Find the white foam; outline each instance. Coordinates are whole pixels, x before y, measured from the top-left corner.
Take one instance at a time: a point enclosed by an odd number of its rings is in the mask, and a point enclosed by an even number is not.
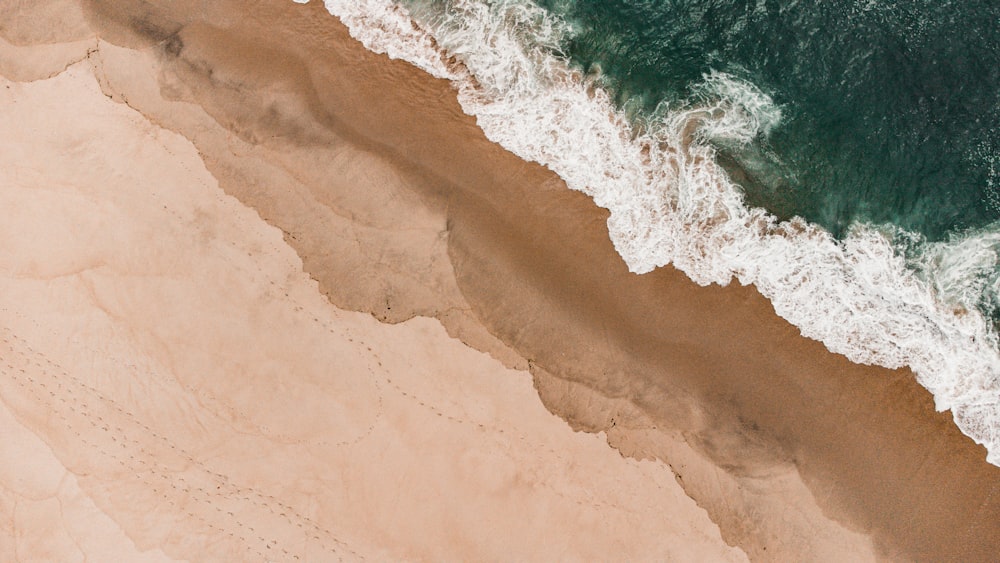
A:
[[[780,123],[782,115],[780,108],[775,105],[771,98],[754,85],[718,71],[712,71],[704,77],[703,81],[693,87],[693,96],[700,100],[702,106],[722,105],[717,115],[705,122],[698,130],[704,141],[711,141],[716,144],[727,144],[746,145],[759,136],[767,136],[773,128]]]
[[[948,241],[929,243],[919,240],[907,242],[915,248],[908,263],[910,268],[916,271],[919,277],[932,286],[939,298],[959,311],[978,310],[996,316],[1000,311],[1000,234],[1000,225],[991,225],[985,228],[953,237]]]
[[[953,300],[959,278],[990,260],[984,256],[941,270],[954,276],[917,275],[937,270],[933,267],[910,269],[891,241],[895,234],[857,225],[841,243],[819,228],[798,219],[781,224],[763,210],[746,208],[740,190],[729,182],[705,139],[744,143],[766,132],[780,120],[780,110],[758,89],[717,72],[704,77],[699,106],[661,112],[639,132],[614,106],[606,93],[569,68],[554,51],[568,28],[526,0],[451,0],[446,14],[417,13],[418,27],[407,10],[387,0],[324,0],[328,10],[340,18],[368,49],[408,61],[436,76],[452,80],[464,110],[475,117],[486,135],[521,157],[544,164],[560,175],[571,189],[582,191],[611,212],[608,224],[611,240],[633,273],[644,273],[670,262],[700,284],[738,282],[753,285],[772,302],[777,313],[800,328],[802,333],[857,362],[894,368],[909,365],[933,396],[938,410],[951,409],[960,430],[988,448],[988,461],[1000,466],[1000,360],[996,340],[982,314],[970,307],[956,307]],[[941,262],[955,249],[937,248]],[[933,247],[926,255],[929,265],[934,259]],[[463,64],[448,64],[452,56]]]

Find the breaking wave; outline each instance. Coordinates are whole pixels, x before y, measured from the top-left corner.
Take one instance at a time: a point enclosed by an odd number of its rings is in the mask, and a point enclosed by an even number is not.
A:
[[[741,189],[731,181],[717,161],[716,146],[746,144],[767,133],[781,121],[781,108],[756,86],[721,72],[706,73],[690,101],[637,117],[617,108],[598,78],[573,70],[559,48],[573,28],[528,0],[411,0],[405,7],[388,0],[324,0],[328,11],[341,19],[368,49],[407,61],[454,84],[463,110],[474,117],[488,137],[524,159],[545,165],[610,212],[608,227],[615,249],[637,275],[671,263],[699,284],[753,284],[773,305],[777,313],[829,348],[855,362],[895,368],[909,365],[920,383],[932,393],[938,410],[950,409],[960,430],[987,448],[989,462],[1000,466],[1000,354],[990,315],[1000,310],[1000,278],[997,273],[1000,230],[988,228],[934,244],[898,228],[855,224],[841,240],[802,219],[780,221],[763,209],[746,206]]]

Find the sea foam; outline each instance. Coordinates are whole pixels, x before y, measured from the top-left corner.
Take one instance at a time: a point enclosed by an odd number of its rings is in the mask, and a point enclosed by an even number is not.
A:
[[[780,222],[763,210],[746,206],[741,192],[717,163],[711,143],[747,143],[780,123],[781,111],[758,88],[722,73],[710,73],[695,90],[696,101],[684,107],[662,108],[640,123],[629,120],[595,81],[570,68],[558,49],[571,28],[528,0],[484,0],[412,1],[407,9],[389,0],[325,0],[325,6],[370,50],[404,60],[454,84],[463,110],[474,117],[487,136],[522,158],[545,165],[610,212],[608,230],[615,247],[633,273],[641,274],[670,263],[700,284],[752,283],[773,305],[777,313],[801,329],[801,333],[856,362],[893,368],[909,366],[934,397],[937,410],[950,409],[960,430],[988,449],[988,461],[1000,466],[1000,356],[991,324],[973,304],[1000,292],[994,275],[999,244],[990,232],[929,246],[890,229],[856,224],[842,241],[802,219]],[[907,254],[899,249],[903,238],[916,250]],[[984,282],[970,287],[970,271]]]

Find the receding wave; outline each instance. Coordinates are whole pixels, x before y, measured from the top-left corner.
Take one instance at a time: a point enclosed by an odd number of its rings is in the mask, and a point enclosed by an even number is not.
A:
[[[1000,286],[996,273],[1000,231],[990,228],[933,244],[898,229],[857,224],[840,240],[805,220],[779,221],[764,210],[745,205],[743,195],[717,162],[715,145],[748,143],[780,122],[781,110],[757,87],[721,72],[708,73],[695,89],[695,101],[681,107],[663,107],[643,118],[631,118],[617,108],[596,79],[573,70],[559,48],[571,28],[538,6],[525,0],[413,0],[404,7],[387,0],[324,0],[328,11],[340,18],[367,48],[411,63],[454,84],[464,111],[474,116],[488,137],[521,157],[545,165],[610,212],[608,227],[614,246],[633,272],[640,274],[671,263],[699,284],[751,283],[772,302],[777,313],[826,346],[856,362],[895,368],[908,365],[935,399],[938,410],[950,409],[960,430],[987,448],[989,462],[1000,466],[1000,354],[991,321],[982,311],[996,310]]]

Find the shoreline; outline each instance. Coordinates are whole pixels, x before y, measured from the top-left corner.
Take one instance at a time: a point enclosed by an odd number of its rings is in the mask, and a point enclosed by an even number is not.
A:
[[[606,224],[615,248],[635,274],[671,264],[701,285],[738,283],[753,286],[771,302],[778,314],[830,349],[857,363],[896,368],[909,366],[921,384],[933,394],[937,410],[949,409],[962,432],[987,448],[987,460],[998,466],[995,411],[1000,356],[986,310],[930,280],[950,278],[957,268],[952,258],[935,267],[935,256],[967,255],[978,239],[989,245],[987,232],[941,245],[919,243],[910,251],[902,241],[912,235],[890,235],[881,227],[858,222],[844,238],[836,239],[820,226],[798,218],[782,223],[764,209],[746,206],[745,191],[732,184],[714,149],[690,137],[698,129],[747,139],[778,117],[778,110],[757,87],[723,73],[709,73],[702,83],[709,107],[672,110],[651,122],[637,123],[614,105],[603,88],[596,87],[558,55],[547,54],[546,39],[532,37],[537,24],[560,26],[544,9],[526,0],[510,13],[508,4],[463,4],[442,19],[417,8],[413,20],[391,0],[369,0],[362,5],[344,0],[323,0],[328,11],[343,19],[353,36],[375,52],[390,54],[451,82],[462,107],[489,138],[525,160],[542,164],[564,179],[571,189],[585,193],[611,212]],[[721,115],[721,122],[705,113]]]
[[[135,2],[89,2],[87,16],[101,41],[92,61],[105,94],[192,141],[221,188],[280,230],[331,304],[395,323],[417,316],[437,317],[452,336],[512,367],[530,369],[545,407],[579,430],[607,433],[608,442],[629,457],[659,460],[721,529],[722,538],[758,560],[864,557],[990,560],[1000,536],[1000,469],[985,463],[985,450],[960,433],[946,413],[934,413],[932,399],[909,372],[856,365],[799,335],[752,287],[700,287],[669,266],[641,276],[630,274],[608,239],[606,213],[546,169],[523,161],[490,142],[460,109],[450,86],[408,65],[365,51],[318,3],[260,2],[241,12],[235,3],[156,5],[147,13]]]
[[[744,554],[722,542],[717,528],[659,463],[621,458],[596,435],[575,433],[541,405],[525,370],[514,370],[448,336],[438,320],[422,317],[391,325],[329,304],[278,230],[220,189],[190,141],[153,124],[132,108],[108,99],[97,81],[101,74],[94,58],[74,62],[56,76],[24,84],[0,79],[0,113],[10,128],[0,160],[0,203],[12,212],[0,228],[5,243],[0,260],[0,428],[7,463],[0,466],[0,555],[4,560],[217,561],[437,560],[452,559],[652,557],[664,559],[746,561]],[[113,49],[102,43],[91,57]],[[676,518],[659,519],[665,508]]]

